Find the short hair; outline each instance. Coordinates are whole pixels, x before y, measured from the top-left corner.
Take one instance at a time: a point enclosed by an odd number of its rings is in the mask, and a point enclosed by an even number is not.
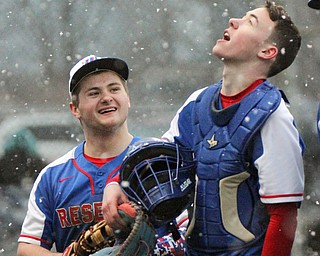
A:
[[[297,55],[301,45],[301,36],[298,29],[294,24],[290,17],[282,6],[278,5],[274,2],[270,0],[266,0],[265,7],[268,11],[270,19],[276,23],[272,33],[269,38],[275,45],[278,49],[278,53],[274,62],[270,67],[267,77],[271,77],[277,74],[291,65]]]
[[[79,86],[76,86],[74,90],[72,91],[71,96],[71,100],[73,105],[78,107],[79,103],[79,95],[81,88],[81,80],[79,83]],[[126,92],[129,96],[129,93],[128,88],[127,81],[115,72],[110,70],[102,70],[93,73],[87,76],[96,75],[103,72],[111,72],[115,74],[120,78],[122,85],[123,85]]]

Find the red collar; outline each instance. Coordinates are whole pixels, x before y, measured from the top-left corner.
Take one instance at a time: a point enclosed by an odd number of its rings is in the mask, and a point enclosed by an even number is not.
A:
[[[99,168],[108,162],[109,162],[115,158],[116,156],[108,158],[97,158],[89,156],[85,154],[84,153],[85,158],[92,163],[99,167]]]
[[[254,90],[257,86],[265,81],[266,80],[260,79],[258,80],[257,80],[249,86],[242,91],[235,95],[231,96],[226,96],[220,93],[220,96],[223,109],[224,108],[228,107],[234,104],[239,102],[247,95]]]

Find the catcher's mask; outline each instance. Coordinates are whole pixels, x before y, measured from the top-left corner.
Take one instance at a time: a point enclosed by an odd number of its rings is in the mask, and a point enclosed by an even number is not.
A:
[[[195,163],[193,159],[193,153],[190,149],[184,148],[174,143],[169,143],[153,138],[139,140],[129,148],[128,152],[120,169],[120,176],[122,189],[130,199],[138,203],[141,203],[148,212],[155,226],[159,226],[172,220],[176,217],[192,203],[195,184]]]

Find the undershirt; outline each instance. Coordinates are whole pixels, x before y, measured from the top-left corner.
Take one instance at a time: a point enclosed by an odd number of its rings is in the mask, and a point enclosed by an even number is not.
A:
[[[100,167],[116,158],[116,156],[115,156],[108,158],[98,158],[92,157],[88,155],[84,154],[85,158],[92,163],[96,165],[96,166],[100,168]]]
[[[221,103],[223,108],[226,108],[236,103],[240,102],[242,98],[243,98],[251,92],[260,84],[265,81],[262,79],[258,80],[257,80],[245,89],[237,94],[232,96],[227,96],[220,93]]]

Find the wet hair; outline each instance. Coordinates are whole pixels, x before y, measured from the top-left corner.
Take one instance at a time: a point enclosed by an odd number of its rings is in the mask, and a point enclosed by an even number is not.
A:
[[[71,96],[71,100],[73,105],[78,107],[79,103],[79,95],[81,88],[81,86],[76,86],[74,90],[72,91]],[[110,72],[114,73],[119,76],[120,79],[122,84],[124,87],[124,88],[128,95],[129,93],[127,83],[128,82],[116,73],[110,70],[101,70],[103,71],[99,71],[92,74],[90,75],[95,75],[104,72]],[[78,82],[81,83],[81,82],[82,81]]]
[[[297,28],[283,7],[270,0],[266,0],[265,7],[268,11],[270,19],[275,22],[275,26],[272,33],[269,38],[274,45],[278,48],[278,53],[275,60],[271,66],[267,75],[269,78],[277,74],[291,65],[297,55],[301,45],[301,36]]]

